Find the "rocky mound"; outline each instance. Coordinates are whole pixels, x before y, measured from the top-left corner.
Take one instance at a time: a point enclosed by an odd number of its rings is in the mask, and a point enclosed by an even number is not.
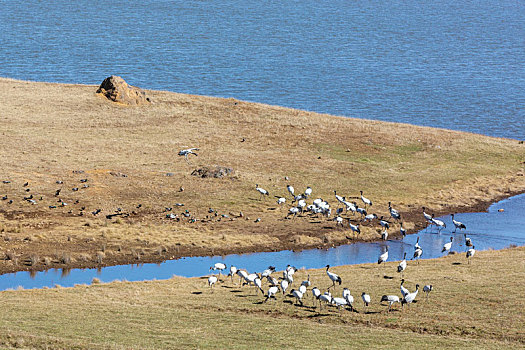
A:
[[[233,171],[233,169],[227,167],[217,166],[213,168],[207,167],[203,167],[198,169],[194,169],[191,174],[191,175],[196,176],[203,178],[209,178],[207,177],[217,178],[221,178],[230,175]]]
[[[124,79],[118,76],[111,76],[103,80],[96,93],[103,94],[107,98],[115,102],[122,103],[128,105],[138,105],[147,104],[151,102],[142,89],[130,85],[125,82]]]

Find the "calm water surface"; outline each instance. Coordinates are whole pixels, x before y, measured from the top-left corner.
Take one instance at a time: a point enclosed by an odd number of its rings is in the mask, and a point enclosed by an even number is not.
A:
[[[207,257],[195,257],[172,260],[159,264],[127,265],[107,267],[100,269],[75,269],[67,271],[56,269],[36,273],[22,272],[0,275],[0,290],[16,288],[20,285],[24,288],[33,288],[52,287],[56,284],[63,286],[71,286],[75,284],[90,283],[95,276],[104,282],[119,280],[135,281],[157,279],[167,279],[175,275],[190,277],[209,275],[209,267],[216,262],[223,262],[229,266],[234,265],[252,272],[261,272],[271,265],[283,270],[289,263],[299,268],[320,268],[328,264],[333,266],[374,262],[387,246],[389,250],[389,261],[401,260],[405,251],[410,258],[414,251],[413,246],[418,236],[423,250],[423,258],[433,258],[442,256],[441,251],[443,244],[449,241],[452,235],[455,239],[452,247],[452,251],[465,252],[463,233],[451,233],[453,225],[449,217],[444,217],[448,228],[439,233],[424,230],[416,234],[407,236],[402,240],[393,240],[375,243],[359,243],[341,246],[325,250],[315,249],[298,252],[288,251]],[[457,214],[456,219],[465,223],[468,229],[466,233],[473,240],[476,250],[499,249],[515,245],[525,245],[525,193],[502,201],[492,205],[486,213],[473,213]],[[461,254],[457,261],[465,261],[465,255]],[[497,211],[504,208],[504,212]]]
[[[74,83],[98,84],[109,74],[122,75],[129,83],[146,88],[227,97],[348,116],[433,126],[525,140],[525,2],[516,0],[482,1],[419,1],[337,0],[322,2],[309,0],[295,1],[252,1],[248,0],[196,1],[147,0],[139,1],[3,1],[0,13],[0,76],[29,80]]]

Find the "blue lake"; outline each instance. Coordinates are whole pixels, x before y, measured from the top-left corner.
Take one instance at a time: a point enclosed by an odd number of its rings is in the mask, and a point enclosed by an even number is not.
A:
[[[209,269],[216,261],[246,269],[251,272],[261,272],[270,265],[282,270],[289,264],[301,268],[321,268],[328,264],[333,266],[375,262],[387,245],[389,250],[389,261],[401,260],[405,251],[408,259],[414,252],[413,246],[419,236],[424,259],[442,256],[441,250],[444,243],[449,242],[451,235],[455,239],[451,250],[463,253],[460,259],[466,260],[463,232],[452,233],[453,226],[449,216],[442,218],[448,227],[439,233],[435,230],[426,229],[416,234],[407,236],[401,240],[393,240],[370,243],[357,243],[324,250],[315,249],[296,252],[286,251],[207,257],[193,257],[171,260],[158,264],[126,265],[108,267],[100,269],[78,269],[66,270],[54,269],[37,273],[22,272],[0,275],[0,290],[14,289],[20,286],[27,289],[32,288],[52,287],[56,284],[63,286],[72,286],[76,284],[89,283],[96,277],[103,282],[118,280],[134,281],[170,278],[174,275],[189,277],[203,276],[209,274]],[[525,193],[493,204],[487,212],[457,214],[455,219],[464,222],[467,226],[466,232],[473,242],[477,250],[500,249],[515,245],[525,245]]]
[[[111,74],[120,75],[131,84],[146,88],[234,98],[340,115],[441,127],[523,140],[525,135],[525,2],[513,0],[419,1],[336,0],[323,2],[309,0],[295,1],[252,1],[248,0],[198,1],[147,0],[139,1],[29,1],[3,1],[0,13],[0,76],[28,80],[70,83],[97,84]]]

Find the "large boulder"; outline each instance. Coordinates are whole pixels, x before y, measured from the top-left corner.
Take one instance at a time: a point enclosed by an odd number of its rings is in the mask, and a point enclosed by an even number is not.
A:
[[[97,92],[103,95],[107,98],[113,101],[128,105],[137,105],[148,104],[151,102],[142,89],[127,84],[121,77],[117,76],[111,76],[103,80],[97,91]]]

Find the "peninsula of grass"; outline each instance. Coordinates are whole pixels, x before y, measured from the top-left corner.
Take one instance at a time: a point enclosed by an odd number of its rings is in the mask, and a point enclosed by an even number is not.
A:
[[[389,262],[384,265],[370,264],[334,267],[330,270],[341,276],[343,283],[331,292],[339,297],[343,287],[348,287],[355,298],[355,312],[325,305],[321,311],[309,293],[304,299],[304,306],[293,305],[294,300],[279,293],[277,299],[263,303],[264,298],[251,287],[238,285],[238,277],[233,282],[223,276],[212,292],[205,278],[189,278],[175,277],[165,281],[97,283],[66,288],[6,291],[0,293],[2,308],[0,315],[0,347],[48,349],[178,349],[194,348],[243,349],[249,348],[266,349],[360,349],[364,348],[405,349],[437,348],[442,349],[522,349],[525,345],[525,301],[522,282],[525,277],[525,247],[495,251],[481,251],[474,256],[471,264],[467,264],[464,253],[409,264],[405,272],[405,286],[413,292],[416,285],[432,284],[434,289],[427,298],[421,290],[415,302],[403,310],[396,304],[391,312],[387,312],[387,305],[379,302],[383,294],[399,294],[400,275],[396,272],[397,262]],[[313,285],[323,290],[332,285],[324,270],[296,271],[295,280],[300,282],[309,275]],[[360,296],[363,291],[371,295],[372,301],[366,314]],[[266,280],[262,288],[268,289]]]
[[[401,213],[406,227],[413,232],[424,225],[420,207],[437,214],[485,209],[490,202],[525,190],[525,146],[517,141],[426,127],[333,116],[224,98],[203,97],[160,91],[146,91],[153,103],[141,106],[130,106],[114,103],[95,93],[98,86],[56,84],[0,79],[0,126],[2,141],[0,148],[0,197],[0,227],[1,243],[0,272],[57,267],[82,267],[164,260],[184,256],[333,246],[349,242],[348,238],[363,240],[380,239],[376,225],[363,225],[360,237],[353,237],[347,229],[338,229],[333,221],[304,216],[289,220],[284,219],[291,204],[285,185],[292,184],[299,193],[312,186],[313,198],[322,197],[336,207],[334,191],[357,202],[360,189],[373,201],[372,213],[388,215],[388,201]],[[231,168],[234,172],[222,178],[191,176],[195,169],[216,166]],[[189,147],[199,147],[198,156],[191,156],[188,163],[177,151]],[[270,196],[261,199],[255,188],[256,183],[270,192]],[[275,196],[287,196],[287,203],[279,208]],[[167,218],[170,213],[179,216],[180,221]],[[180,214],[186,210],[194,221]],[[399,231],[396,223],[390,235]],[[34,203],[23,199],[32,195]]]

